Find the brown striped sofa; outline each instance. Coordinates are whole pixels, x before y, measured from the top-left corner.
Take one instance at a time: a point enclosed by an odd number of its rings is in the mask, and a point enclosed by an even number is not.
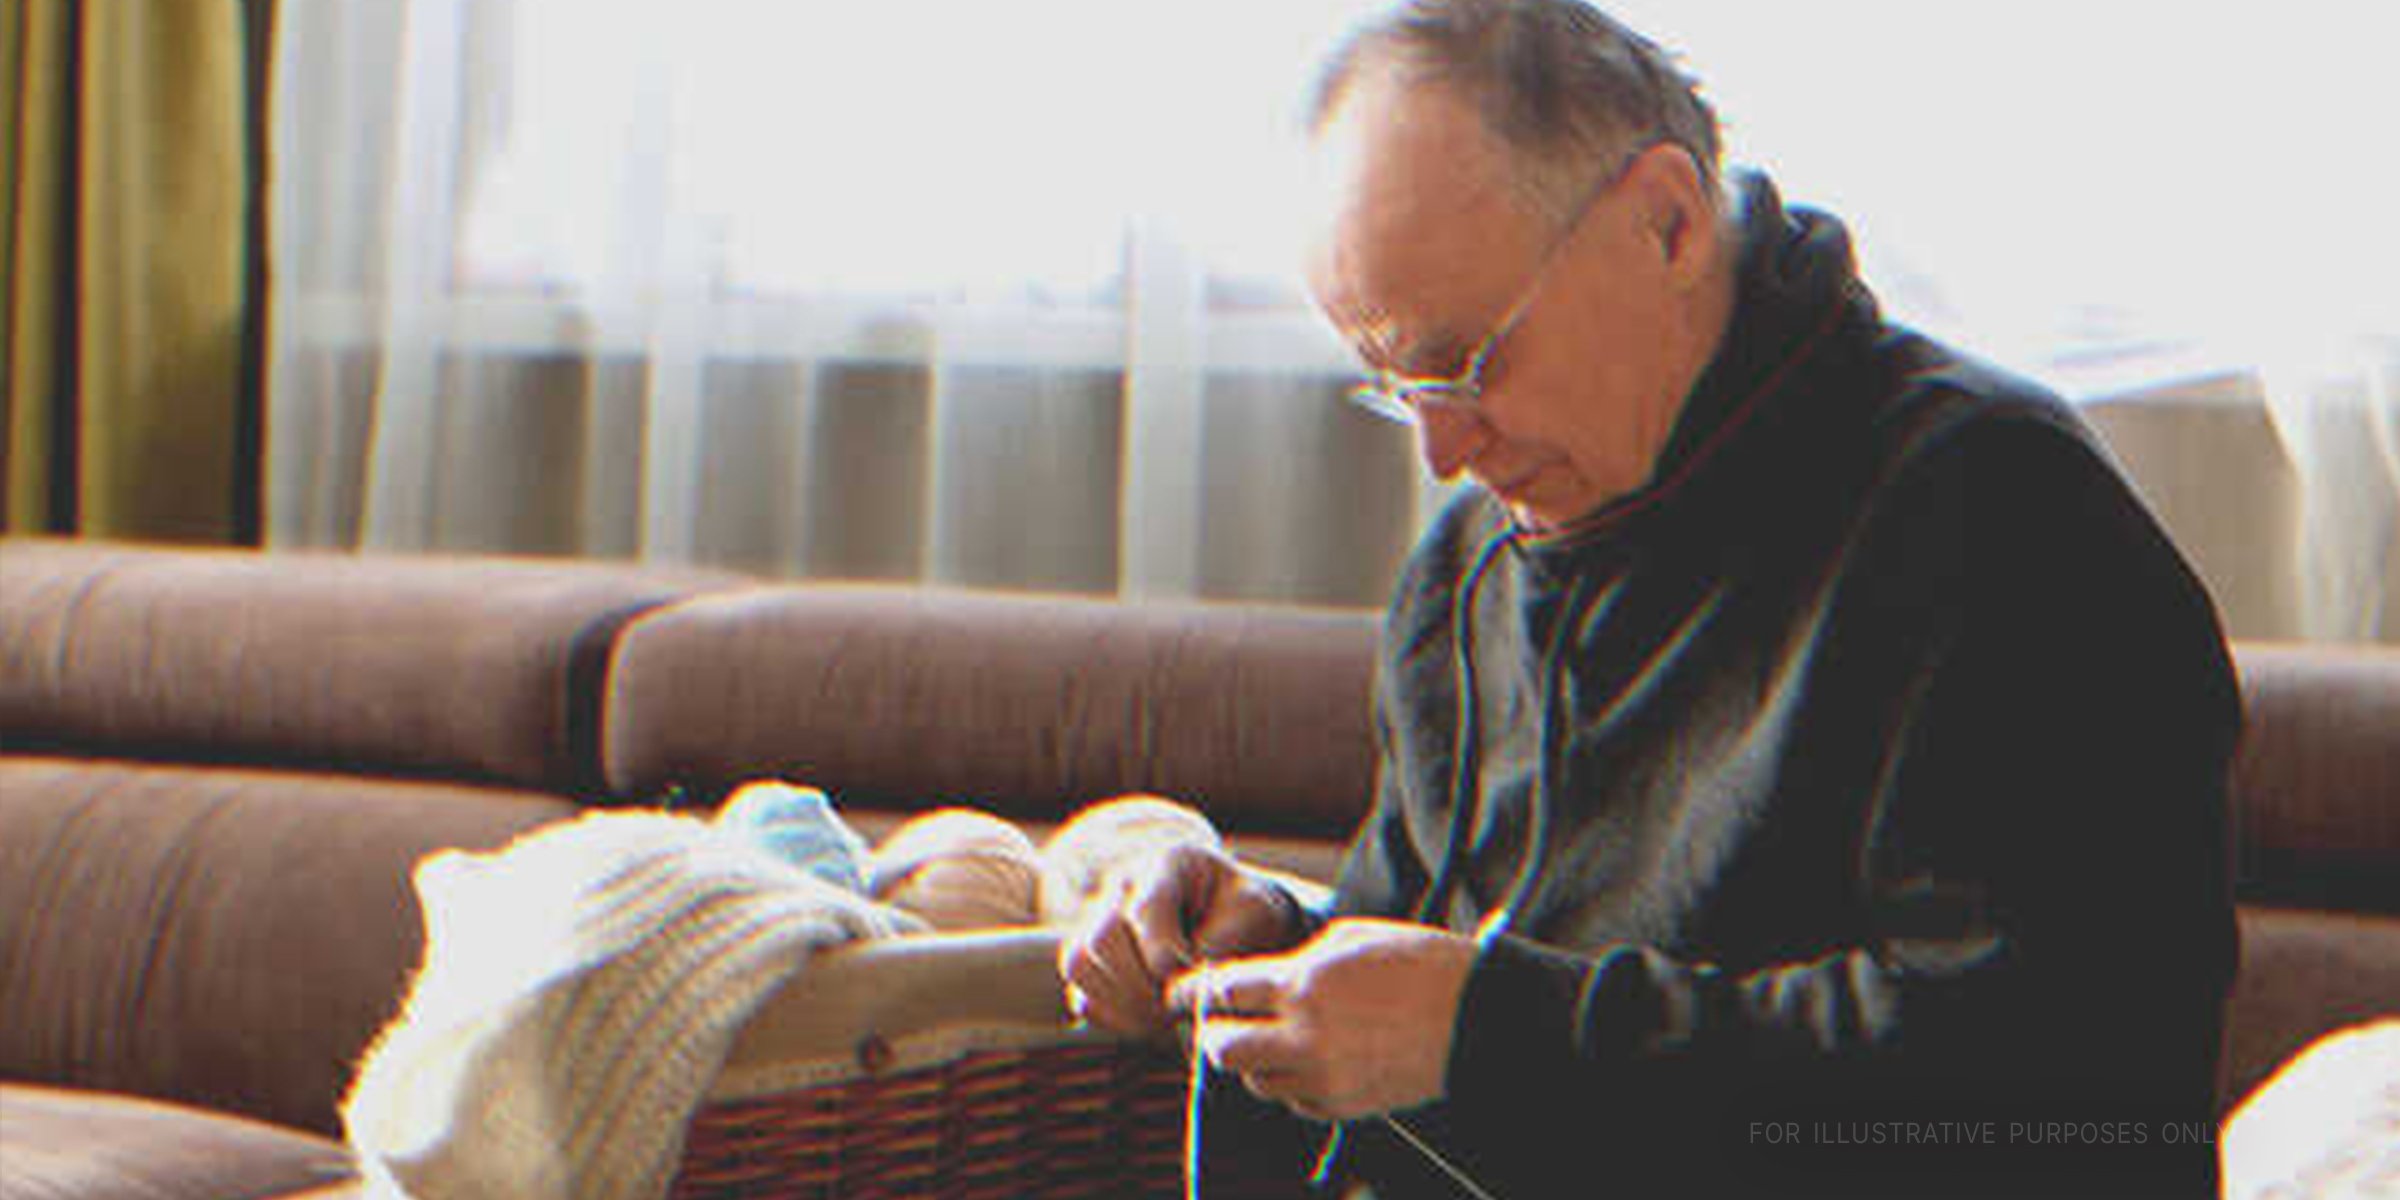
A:
[[[1180,795],[1203,807],[1255,859],[1326,878],[1370,790],[1371,614],[1297,609],[1165,606],[886,588],[771,585],[728,573],[548,561],[210,552],[16,538],[0,552],[0,1197],[265,1197],[355,1193],[334,1110],[357,1056],[394,1007],[422,936],[407,872],[439,847],[485,848],[589,805],[707,801],[738,780],[775,774],[825,785],[871,834],[928,803],[969,801],[1038,825],[1093,799],[1138,790]],[[2400,1009],[2400,652],[2237,645],[2252,722],[2237,774],[2245,950],[2229,1041],[2229,1103],[2322,1031]]]

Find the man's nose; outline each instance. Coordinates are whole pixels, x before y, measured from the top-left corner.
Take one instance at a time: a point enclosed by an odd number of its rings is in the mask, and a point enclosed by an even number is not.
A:
[[[1489,440],[1492,432],[1473,414],[1443,406],[1430,406],[1417,411],[1415,425],[1418,451],[1422,460],[1437,479],[1447,481],[1466,468]]]

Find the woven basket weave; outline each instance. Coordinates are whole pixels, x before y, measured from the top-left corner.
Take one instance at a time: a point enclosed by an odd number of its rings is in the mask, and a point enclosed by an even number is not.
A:
[[[1080,1043],[1026,1049],[969,1052],[943,1063],[884,1076],[820,1085],[751,1100],[712,1102],[699,1114],[689,1133],[685,1161],[674,1195],[689,1200],[943,1196],[966,1198],[1172,1196],[1179,1194],[1184,1069],[1172,1056],[1137,1048]]]
[[[753,1018],[689,1129],[675,1196],[682,1200],[901,1197],[1097,1197],[1178,1195],[1188,1069],[1171,1048],[1106,1039],[1070,1027],[1060,1002],[1054,933],[1030,930],[988,934],[940,934],[856,944],[824,954]]]

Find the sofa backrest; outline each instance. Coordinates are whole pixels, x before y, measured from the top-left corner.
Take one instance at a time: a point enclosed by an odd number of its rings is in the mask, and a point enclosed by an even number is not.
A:
[[[614,635],[631,617],[681,596],[747,581],[731,574],[520,560],[165,550],[71,541],[14,538],[0,543],[0,741],[16,752],[45,748],[87,753],[430,774],[566,791],[589,789],[597,783],[599,679]]]
[[[2235,647],[2246,708],[2246,730],[2232,778],[2240,840],[2239,872],[2245,900],[2292,907],[2365,910],[2400,917],[2400,649],[2245,643]]]
[[[878,587],[781,587],[700,598],[655,612],[628,627],[616,648],[606,709],[606,781],[618,795],[647,796],[674,785],[702,789],[773,774],[824,786],[856,804],[913,809],[965,802],[1029,820],[1055,819],[1090,801],[1138,791],[1171,795],[1197,805],[1225,828],[1346,839],[1366,808],[1374,773],[1369,701],[1376,619],[1365,612],[1219,606],[1129,606],[1096,601]]]

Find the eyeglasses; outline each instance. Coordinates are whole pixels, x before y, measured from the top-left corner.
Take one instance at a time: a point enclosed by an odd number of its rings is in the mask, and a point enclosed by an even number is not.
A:
[[[1443,409],[1480,418],[1488,415],[1480,402],[1483,390],[1482,374],[1489,359],[1524,318],[1588,211],[1627,174],[1632,162],[1650,147],[1642,145],[1611,170],[1601,176],[1577,205],[1572,218],[1553,236],[1528,283],[1490,331],[1475,344],[1459,374],[1448,377],[1414,376],[1388,369],[1373,370],[1369,380],[1349,391],[1347,400],[1374,415],[1404,425],[1415,425],[1427,409]]]

